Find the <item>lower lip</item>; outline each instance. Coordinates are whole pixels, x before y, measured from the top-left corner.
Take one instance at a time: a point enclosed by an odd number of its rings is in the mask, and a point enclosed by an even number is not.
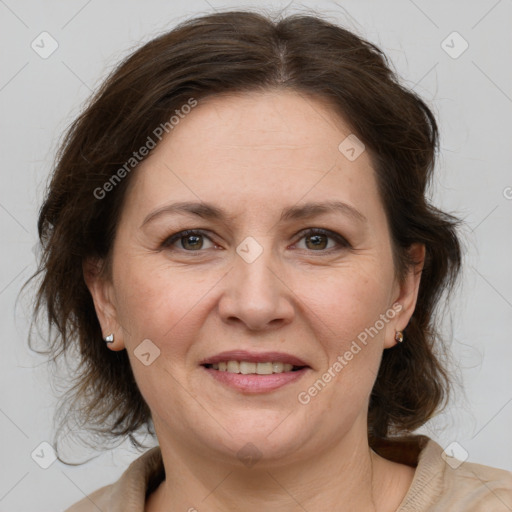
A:
[[[298,371],[278,373],[267,375],[248,374],[230,373],[226,371],[220,371],[209,368],[201,367],[210,374],[215,379],[223,384],[240,391],[251,393],[261,393],[273,391],[297,380],[303,377],[309,368],[303,368]]]

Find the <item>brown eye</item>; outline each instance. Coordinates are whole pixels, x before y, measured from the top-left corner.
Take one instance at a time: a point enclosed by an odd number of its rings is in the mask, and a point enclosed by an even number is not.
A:
[[[182,246],[185,249],[201,249],[203,244],[202,235],[186,235],[186,236],[180,238]]]
[[[306,245],[308,248],[316,250],[317,249],[325,249],[328,244],[328,238],[326,235],[320,234],[312,234],[314,235],[309,235],[305,237],[306,241]],[[308,242],[309,240],[310,244],[309,246]]]
[[[344,237],[334,232],[318,228],[312,228],[302,233],[300,240],[305,240],[305,248],[310,251],[317,252],[331,252],[331,250],[338,250],[341,248],[350,248],[351,246]],[[329,246],[329,241],[333,241],[333,243]]]
[[[208,236],[201,231],[193,230],[186,230],[175,234],[169,237],[161,244],[162,248],[172,248],[179,243],[176,249],[181,250],[179,249],[189,252],[198,252],[202,249],[204,249],[205,240],[211,241]]]

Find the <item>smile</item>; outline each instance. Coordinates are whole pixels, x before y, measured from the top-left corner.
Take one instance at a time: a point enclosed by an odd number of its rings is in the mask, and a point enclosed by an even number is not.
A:
[[[214,370],[236,374],[242,374],[247,375],[252,374],[263,375],[280,374],[286,372],[297,371],[303,368],[302,366],[295,366],[289,363],[275,362],[261,362],[239,361],[230,360],[232,361],[222,361],[218,363],[203,365],[207,368],[210,368]]]

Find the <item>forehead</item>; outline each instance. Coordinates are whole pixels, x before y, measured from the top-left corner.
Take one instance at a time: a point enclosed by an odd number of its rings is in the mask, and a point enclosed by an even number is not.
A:
[[[189,148],[192,134],[197,150],[193,156],[210,161],[203,148],[216,149],[215,156],[220,159],[224,150],[226,157],[239,153],[242,157],[247,150],[270,158],[274,154],[282,161],[294,155],[317,155],[322,165],[328,157],[338,157],[338,144],[352,132],[346,122],[339,116],[335,114],[333,106],[322,99],[298,92],[274,90],[275,91],[243,93],[228,95],[211,96],[202,101],[191,113],[184,117],[170,134],[168,147],[173,147],[174,151],[179,150],[178,146]]]
[[[343,151],[353,135],[348,125],[325,100],[290,91],[270,91],[243,94],[211,96],[182,117],[179,122],[137,169],[129,193],[141,210],[161,205],[171,200],[200,200],[219,203],[246,211],[252,207],[268,209],[284,203],[288,205],[302,201],[319,201],[328,198],[368,204],[379,199],[369,154],[364,150],[353,160]]]

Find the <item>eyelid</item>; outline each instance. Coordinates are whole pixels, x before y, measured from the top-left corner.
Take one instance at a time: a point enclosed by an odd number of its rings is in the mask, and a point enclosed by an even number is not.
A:
[[[296,240],[293,245],[297,244],[301,240],[305,237],[317,234],[323,235],[335,241],[339,246],[328,249],[315,251],[316,250],[298,249],[311,253],[318,253],[318,255],[329,255],[335,252],[345,249],[352,249],[352,246],[346,238],[336,232],[323,228],[310,227],[302,230],[295,234],[294,237]],[[187,229],[179,231],[165,238],[160,245],[160,249],[170,249],[174,243],[178,242],[182,238],[192,235],[199,235],[206,238],[215,245],[218,245],[212,238],[208,231],[203,229],[198,228],[196,229]],[[188,250],[178,248],[177,251],[187,253],[197,253],[198,256],[205,250]]]
[[[200,229],[186,229],[177,232],[165,238],[160,245],[161,248],[167,248],[171,247],[174,243],[187,236],[196,235],[200,235],[206,238],[215,244],[208,232],[204,230]],[[190,253],[197,252],[195,253],[204,252],[200,250],[196,251],[187,251],[181,248],[181,251]]]
[[[296,243],[306,236],[309,235],[321,234],[336,241],[339,247],[332,248],[327,250],[322,250],[316,251],[312,250],[307,252],[315,253],[316,252],[320,253],[329,254],[334,251],[340,250],[340,248],[350,249],[352,247],[348,240],[340,234],[325,228],[307,228],[301,231],[294,236],[298,239]]]

